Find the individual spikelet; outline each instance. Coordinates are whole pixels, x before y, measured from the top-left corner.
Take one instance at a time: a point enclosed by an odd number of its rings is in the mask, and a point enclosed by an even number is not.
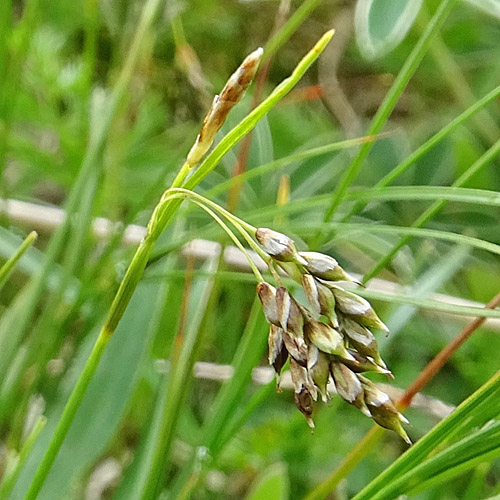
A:
[[[200,161],[213,143],[216,134],[222,126],[229,112],[240,100],[250,84],[254,76],[263,53],[263,49],[259,48],[246,57],[242,63],[229,79],[219,95],[215,96],[211,106],[204,120],[199,134],[187,156],[187,164],[192,167]]]

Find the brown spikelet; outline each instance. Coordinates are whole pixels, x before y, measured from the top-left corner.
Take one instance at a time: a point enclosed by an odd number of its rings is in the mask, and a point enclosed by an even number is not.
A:
[[[220,129],[232,107],[241,99],[253,78],[263,53],[263,49],[259,48],[246,57],[242,63],[229,79],[219,95],[214,97],[211,107],[204,120],[199,134],[187,157],[187,162],[191,167],[197,164],[201,160],[212,144],[216,134]]]
[[[267,228],[257,228],[254,235],[269,261],[277,265],[291,278],[301,284],[308,307],[299,303],[285,286],[274,287],[264,281],[256,287],[267,319],[272,324],[269,336],[269,362],[274,366],[279,384],[280,371],[286,361],[290,359],[290,373],[294,388],[294,400],[297,407],[304,415],[310,427],[315,427],[312,419],[313,407],[319,396],[325,402],[329,400],[328,385],[333,380],[337,394],[380,426],[395,431],[410,445],[409,439],[402,425],[408,422],[387,395],[361,373],[369,372],[394,378],[381,357],[375,336],[370,329],[380,329],[388,332],[388,328],[380,319],[369,302],[360,296],[338,285],[338,281],[356,281],[342,269],[334,258],[322,253],[297,251],[294,241],[286,235]],[[281,285],[281,278],[275,276],[277,282]]]

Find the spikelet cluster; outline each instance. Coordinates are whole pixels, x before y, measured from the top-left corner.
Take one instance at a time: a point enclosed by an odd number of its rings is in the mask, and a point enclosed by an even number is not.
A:
[[[356,281],[331,257],[322,253],[297,251],[294,242],[288,236],[266,228],[258,228],[255,236],[265,252],[294,279],[301,282],[309,307],[299,304],[284,286],[276,288],[266,282],[257,284],[257,293],[262,303],[265,316],[270,325],[268,341],[269,347],[269,361],[276,371],[278,382],[281,370],[288,359],[294,388],[295,405],[304,415],[310,427],[314,427],[312,416],[314,403],[320,396],[325,403],[330,397],[326,386],[332,381],[340,397],[357,408],[382,427],[396,431],[406,442],[411,443],[400,422],[408,423],[388,396],[361,373],[370,371],[393,376],[379,354],[376,338],[370,329],[376,329],[388,332],[388,328],[379,318],[367,300],[353,293],[345,290],[338,283],[342,281]]]

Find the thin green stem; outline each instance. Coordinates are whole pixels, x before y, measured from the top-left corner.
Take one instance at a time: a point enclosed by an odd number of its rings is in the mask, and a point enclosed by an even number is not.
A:
[[[1,290],[17,263],[24,254],[31,246],[37,238],[38,236],[36,232],[32,231],[25,239],[15,252],[4,264],[0,269],[0,290]]]
[[[170,188],[165,192],[163,198],[165,201],[171,198],[180,197],[186,199],[198,200],[203,208],[203,205],[207,205],[220,213],[233,224],[250,246],[263,260],[267,260],[269,256],[257,245],[249,233],[254,235],[257,229],[257,228],[236,216],[216,203],[199,194],[189,190],[181,188]],[[248,255],[246,255],[249,260],[253,263]]]
[[[316,44],[301,60],[288,78],[282,81],[264,101],[251,112],[234,128],[225,136],[208,156],[194,173],[185,183],[182,187],[192,190],[210,172],[216,167],[223,156],[240,140],[249,132],[253,129],[260,119],[268,113],[274,106],[278,102],[291,91],[307,70],[319,56],[323,51],[331,40],[334,34],[334,30],[330,30],[324,34]]]
[[[174,180],[172,183],[171,188],[181,187],[186,179],[186,178],[191,171],[192,167],[192,165],[186,161],[182,166],[179,171]]]
[[[457,0],[443,0],[436,11],[418,42],[405,62],[398,75],[372,121],[366,135],[374,135],[380,132],[387,121],[400,97],[428,49],[431,41],[442,25]],[[365,143],[360,149],[358,153],[341,178],[332,196],[332,200],[325,213],[324,221],[328,222],[332,217],[343,199],[348,188],[356,178],[365,160],[372,148],[372,143]],[[322,242],[322,237],[319,233],[313,243],[312,247],[319,247]]]
[[[257,228],[236,216],[216,203],[202,195],[190,190],[182,188],[170,188],[164,193],[178,193],[186,197],[195,199],[208,206],[220,212],[222,215],[235,224],[243,228],[250,233],[255,233]]]
[[[90,96],[92,88],[92,82],[96,63],[97,43],[97,36],[99,13],[98,4],[97,0],[85,0],[84,8],[85,28],[85,35],[83,55],[84,69],[82,77],[83,82],[87,95]]]
[[[174,16],[171,22],[172,33],[176,47],[178,48],[182,46],[187,44],[187,43],[183,28],[180,13],[179,15]]]
[[[496,158],[500,151],[500,140],[499,140],[464,172],[452,185],[452,187],[461,187],[467,182],[478,172]],[[408,235],[401,239],[399,243],[394,246],[386,255],[382,257],[368,273],[363,277],[363,283],[366,283],[388,265],[399,250],[411,240],[412,236]],[[434,203],[426,210],[422,213],[412,225],[412,227],[421,227],[436,215],[446,204],[446,200],[442,200]]]
[[[250,256],[238,239],[225,223],[208,207],[196,200],[192,200],[193,204],[194,203],[207,212],[223,229],[228,235],[234,243],[245,256],[258,282],[264,281],[263,277]]]

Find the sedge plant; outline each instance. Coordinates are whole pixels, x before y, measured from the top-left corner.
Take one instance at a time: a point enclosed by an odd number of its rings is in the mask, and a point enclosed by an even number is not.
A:
[[[216,96],[204,121],[200,132],[184,163],[173,182],[171,188],[182,187],[187,190],[191,190],[216,167],[219,161],[241,138],[245,136],[270,109],[292,89],[312,63],[316,60],[333,36],[333,29],[324,35],[299,63],[289,78],[285,79],[267,98],[222,139],[209,155],[205,158],[197,169],[194,168],[206,154],[230,109],[236,104],[250,83],[256,70],[263,51],[259,49],[248,56],[230,79],[220,94]],[[40,491],[68,431],[105,350],[118,325],[141,278],[154,245],[173,217],[182,202],[182,198],[172,197],[168,189],[154,210],[147,228],[147,233],[134,255],[116,294],[104,324],[63,412],[52,438],[38,467],[25,498],[29,500],[34,500]]]
[[[140,244],[125,274],[99,335],[29,488],[26,498],[34,500],[40,492],[90,383],[103,356],[142,277],[145,267],[158,256],[157,240],[167,227],[177,221],[176,212],[185,200],[208,214],[247,257],[258,285],[258,295],[269,323],[269,359],[280,383],[280,371],[290,365],[295,403],[311,427],[317,399],[329,400],[331,393],[328,382],[333,380],[340,396],[380,425],[395,430],[407,441],[401,407],[397,407],[361,373],[368,371],[391,375],[379,353],[372,329],[386,329],[365,298],[459,314],[499,317],[499,311],[447,304],[433,300],[375,292],[361,288],[354,293],[342,289],[341,281],[356,281],[331,258],[323,254],[301,251],[287,235],[259,226],[259,220],[278,215],[284,220],[288,213],[326,207],[324,222],[312,223],[293,232],[312,239],[311,247],[321,246],[330,234],[343,236],[342,230],[404,237],[390,254],[381,257],[380,265],[365,277],[366,282],[385,266],[402,246],[415,236],[458,243],[499,254],[499,246],[476,237],[421,227],[436,214],[447,200],[498,206],[497,193],[459,188],[498,154],[498,142],[483,155],[452,188],[420,187],[387,187],[433,147],[499,96],[499,86],[443,128],[378,182],[373,189],[350,190],[371,149],[373,140],[378,138],[398,100],[454,4],[454,0],[442,0],[374,118],[367,137],[310,149],[240,174],[238,181],[254,178],[299,160],[359,144],[364,144],[336,185],[333,194],[296,201],[244,216],[246,222],[193,191],[221,160],[293,86],[326,46],[333,33],[328,33],[300,63],[294,73],[220,141],[218,145],[209,153],[216,132],[249,83],[262,55],[260,48],[249,56],[214,101],[198,136],[177,176],[154,210],[144,239]],[[231,416],[227,406],[240,397],[245,383],[238,376],[243,372],[249,381],[252,361],[257,364],[258,348],[247,360],[248,344],[255,339],[261,348],[264,338],[258,328],[259,303],[255,300],[244,336],[233,361],[236,378],[220,392],[213,410],[217,418],[204,421],[199,447],[192,450],[193,459],[179,475],[173,489],[179,498],[189,498],[206,470],[206,451],[215,458],[250,412],[273,391],[272,383],[261,390],[239,414]],[[479,446],[476,456],[467,455],[468,464],[472,466],[480,460],[496,457],[498,429],[495,423],[493,428],[481,428],[471,437],[458,435],[449,450],[437,455],[435,462],[422,463],[423,452],[413,448],[413,459],[383,475],[359,495],[366,499],[375,493],[381,498],[410,491],[444,478],[446,466],[458,473],[461,467],[452,458],[475,444]],[[150,499],[160,494],[176,431],[176,413],[181,405],[183,385],[189,378],[193,363],[181,366],[182,362],[193,358],[193,350],[182,347],[180,360],[173,359],[167,385],[159,398],[159,406],[168,399],[163,415],[159,412],[160,439],[151,446],[152,467],[147,469],[139,489],[134,489],[137,498]],[[349,220],[360,213],[370,201],[409,200],[422,201],[440,199],[438,203],[411,227],[365,224]],[[372,441],[362,441],[355,457],[336,476],[335,481],[310,498],[324,498],[355,465],[380,435],[380,426]],[[92,14],[87,21],[87,56],[95,50]],[[266,262],[268,275],[257,265],[244,247],[249,247]],[[68,261],[75,266],[80,249],[79,239],[74,239]],[[5,496],[13,485],[22,464],[22,459],[1,493]],[[295,299],[292,279],[301,286],[307,301]],[[209,197],[229,188],[232,181],[225,181],[208,192]],[[262,60],[271,55],[283,41],[283,34],[265,52]],[[82,239],[91,208],[86,204],[87,219],[76,232]],[[320,3],[316,0],[303,2],[302,10],[310,10]],[[438,442],[433,435],[426,442],[427,452]],[[89,56],[86,61],[88,78],[95,63]],[[343,213],[337,210],[346,201],[355,202]],[[178,248],[179,241],[168,241],[168,248]],[[472,397],[469,409],[482,400]],[[495,408],[486,414],[496,418]],[[201,312],[195,323],[201,326]],[[459,411],[458,418],[470,415]],[[197,335],[189,338],[199,344]],[[435,478],[428,474],[435,467]],[[126,82],[117,90],[125,91]],[[420,464],[423,468],[409,469]],[[497,376],[494,383],[498,393]]]

